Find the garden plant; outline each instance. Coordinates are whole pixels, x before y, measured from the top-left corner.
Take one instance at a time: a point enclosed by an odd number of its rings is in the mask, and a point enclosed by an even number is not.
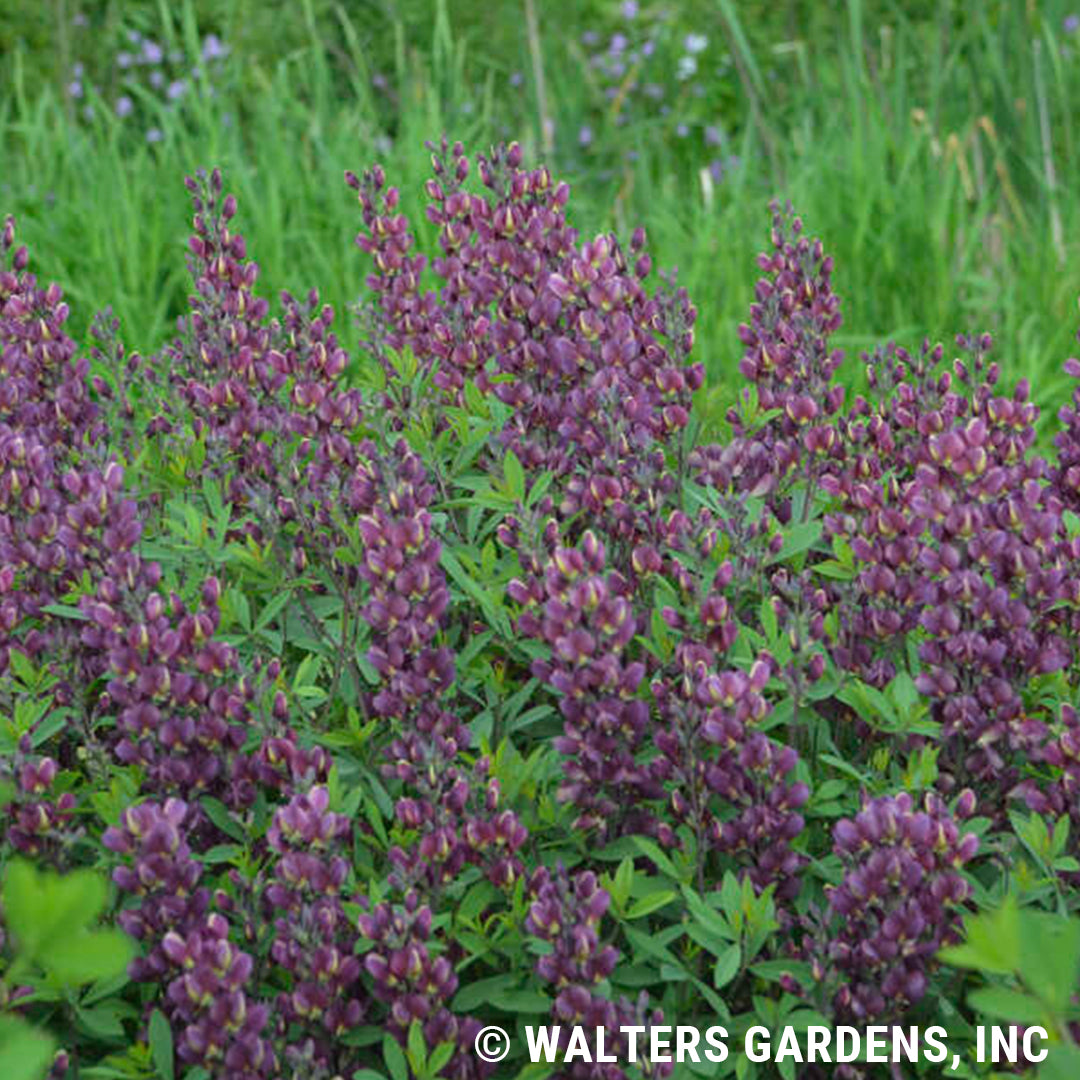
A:
[[[543,152],[506,139],[466,145],[434,130],[412,192],[381,165],[357,160],[333,196],[350,277],[273,291],[244,236],[268,211],[233,194],[228,169],[195,166],[160,197],[190,205],[184,310],[165,340],[142,340],[107,306],[81,341],[58,273],[24,243],[14,214],[0,230],[0,1070],[4,1080],[422,1080],[683,1078],[1076,1077],[1080,1063],[1080,359],[1058,358],[1066,394],[1048,416],[1026,370],[982,326],[847,349],[831,240],[784,199],[760,202],[750,304],[731,336],[722,408],[698,339],[708,302],[659,265],[645,228],[590,222]],[[674,1029],[723,1030],[723,1053],[682,1054]],[[810,1055],[808,1030],[860,1032],[858,1050]],[[593,67],[618,87],[627,38]],[[529,1028],[554,1031],[550,1060],[531,1061]],[[509,1036],[505,1055],[482,1053],[493,1027]],[[1014,1051],[994,1064],[983,1051],[991,1037]]]

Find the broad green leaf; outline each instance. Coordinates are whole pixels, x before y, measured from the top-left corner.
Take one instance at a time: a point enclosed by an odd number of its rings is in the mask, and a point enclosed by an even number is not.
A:
[[[627,911],[625,917],[630,920],[641,918],[665,906],[676,899],[677,894],[672,890],[664,890],[651,893],[634,902]]]
[[[741,962],[741,950],[739,944],[732,944],[717,959],[713,972],[713,985],[718,991],[724,988],[738,973]]]
[[[383,1059],[390,1074],[391,1080],[409,1080],[409,1069],[405,1054],[396,1040],[392,1035],[386,1034],[383,1039],[382,1048]]]
[[[525,492],[525,473],[520,461],[512,450],[508,450],[505,455],[504,462],[504,470],[508,492],[515,500],[520,502],[524,500]]]
[[[1034,997],[1018,991],[999,986],[989,986],[977,989],[968,994],[967,1001],[972,1008],[990,1017],[1027,1026],[1035,1025],[1046,1026],[1048,1020],[1045,1009]]]
[[[1021,941],[1018,911],[1015,898],[1009,896],[996,912],[990,912],[970,917],[965,922],[966,941],[958,945],[942,949],[939,954],[946,962],[959,967],[970,968],[990,973],[1007,974],[1017,972],[1021,962]]]
[[[453,999],[453,1012],[458,1013],[467,1013],[484,1004],[495,1003],[501,1004],[503,996],[520,982],[520,976],[513,974],[501,974],[469,983],[460,990]]]
[[[114,976],[122,973],[133,955],[134,947],[131,939],[120,930],[104,929],[95,931],[73,928],[61,943],[49,949],[47,956],[43,957],[43,961],[66,985],[76,985]]]
[[[148,1031],[148,1041],[154,1066],[162,1080],[174,1080],[174,1049],[172,1031],[167,1019],[159,1009],[155,1009],[151,1016]]]
[[[663,851],[656,842],[646,837],[635,835],[631,839],[639,851],[653,862],[661,872],[665,874],[674,881],[680,881],[682,876],[671,860]]]
[[[45,1077],[56,1049],[56,1044],[51,1036],[19,1018],[11,1015],[0,1015],[0,1076],[7,1080],[41,1080]]]
[[[203,796],[200,800],[201,805],[214,825],[227,835],[238,841],[244,842],[245,838],[244,831],[240,823],[236,821],[226,806],[219,800],[210,796]]]

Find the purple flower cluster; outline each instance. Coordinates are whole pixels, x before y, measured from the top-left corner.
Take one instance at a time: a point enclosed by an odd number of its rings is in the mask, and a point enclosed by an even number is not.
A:
[[[365,1010],[359,995],[360,960],[353,954],[358,932],[348,919],[342,903],[342,891],[349,876],[349,862],[344,853],[353,830],[350,821],[342,815],[329,812],[329,796],[326,787],[315,787],[305,794],[297,794],[276,813],[266,839],[269,848],[279,856],[274,867],[274,882],[266,889],[265,901],[278,911],[270,956],[291,975],[291,990],[278,995],[278,1021],[319,1023],[330,1040],[359,1025]],[[319,1056],[324,1060],[333,1054],[327,1046]]]
[[[942,352],[925,348],[917,360],[894,348],[880,356],[874,380],[896,392],[872,414],[865,402],[858,402],[848,427],[857,445],[888,451],[895,468],[887,479],[868,465],[865,453],[853,459],[863,478],[849,467],[830,484],[845,502],[844,513],[828,520],[830,531],[850,542],[859,572],[857,590],[848,598],[847,633],[837,649],[837,660],[883,683],[895,673],[894,661],[873,648],[917,626],[923,631],[916,687],[931,699],[950,745],[949,776],[994,781],[1008,788],[1016,781],[1009,758],[1029,746],[1034,729],[1026,721],[1021,689],[1031,677],[1068,667],[1074,657],[1067,635],[1076,601],[1074,544],[1064,536],[1062,503],[1044,460],[1027,456],[1037,412],[1022,382],[1011,397],[993,395],[999,369],[985,360],[992,342],[985,336],[957,341],[968,357],[956,360],[952,372],[934,372]]]
[[[832,258],[824,254],[821,241],[803,236],[802,220],[774,202],[771,238],[773,250],[758,256],[759,267],[767,273],[756,285],[749,323],[738,327],[745,350],[739,369],[756,393],[756,406],[773,416],[751,432],[737,408],[727,413],[735,438],[721,453],[700,450],[692,461],[717,486],[757,495],[773,493],[776,511],[783,522],[791,515],[786,491],[795,480],[806,483],[806,501],[813,498],[816,481],[828,471],[830,460],[840,453],[840,439],[834,418],[843,404],[844,388],[832,380],[843,354],[830,346],[830,338],[840,326],[839,300],[831,288]]]
[[[376,352],[408,348],[448,391],[459,390],[467,378],[515,410],[501,437],[529,471],[549,469],[562,476],[606,445],[606,414],[622,418],[632,442],[619,450],[622,461],[686,426],[691,393],[703,383],[702,365],[683,366],[692,343],[693,310],[683,292],[668,306],[641,285],[651,266],[642,231],[635,232],[629,257],[611,236],[577,245],[577,232],[566,224],[567,185],[554,183],[547,169],[524,170],[518,144],[478,159],[478,172],[488,195],[469,194],[463,187],[472,167],[460,144],[433,148],[434,177],[428,182],[428,217],[439,229],[440,256],[432,260],[432,271],[445,283],[437,294],[420,289],[425,256],[410,254],[414,243],[395,188],[386,189],[381,168],[347,180],[359,191],[365,228],[357,243],[372,256],[377,270],[367,280],[378,296],[378,338],[372,342]],[[605,477],[595,496],[607,504],[624,497],[618,477]]]
[[[143,98],[156,99],[165,108],[175,110],[193,89],[202,85],[210,97],[224,73],[225,62],[232,49],[213,32],[204,36],[197,56],[191,57],[182,49],[166,49],[157,41],[134,30],[129,30],[121,48],[110,55],[111,70],[103,71],[98,61],[100,54],[100,42],[97,54],[81,53],[86,59],[73,64],[67,86],[67,95],[75,101],[83,101],[82,116],[88,121],[94,118],[94,106],[86,100],[88,87],[96,96],[102,93],[101,87],[90,80],[94,74],[109,88],[107,95],[112,101],[114,114],[122,122],[137,113],[136,102]],[[146,142],[153,143],[163,139],[162,129],[152,126],[145,129]],[[95,72],[86,71],[89,63]]]
[[[150,592],[140,606],[118,583],[102,582],[95,597],[81,602],[89,621],[83,633],[83,645],[108,655],[110,678],[98,708],[115,713],[117,734],[114,754],[125,764],[137,763],[145,770],[149,789],[166,794],[191,794],[212,791],[238,807],[250,803],[255,789],[234,763],[246,738],[250,704],[256,694],[252,681],[239,679],[236,649],[215,638],[219,623],[220,583],[210,576],[201,589],[201,607],[191,612],[175,592],[166,599],[159,591]]]
[[[762,693],[771,675],[770,662],[759,658],[748,671],[730,670],[717,673],[711,669],[712,654],[706,647],[687,643],[679,646],[677,660],[682,669],[682,679],[655,679],[652,688],[661,719],[653,739],[660,753],[653,770],[670,791],[670,809],[675,821],[688,824],[696,840],[700,886],[705,884],[708,852],[715,851],[733,859],[740,872],[747,874],[758,891],[775,884],[774,896],[783,901],[792,900],[799,890],[798,872],[806,861],[790,844],[802,832],[805,822],[799,811],[809,798],[809,786],[792,778],[799,756],[793,747],[777,745],[755,727],[771,710]]]
[[[451,1043],[456,1049],[443,1071],[448,1080],[480,1080],[493,1072],[493,1066],[475,1053],[474,1042],[482,1024],[471,1017],[459,1018],[446,1006],[458,988],[458,978],[448,957],[432,948],[432,909],[421,904],[417,892],[411,891],[405,897],[403,905],[394,907],[384,902],[359,918],[360,933],[372,945],[364,958],[364,967],[372,978],[374,997],[389,1007],[389,1030],[404,1044],[412,1022],[420,1022],[426,1045],[432,1049],[443,1043]]]
[[[31,657],[42,655],[68,630],[41,612],[43,607],[60,602],[81,582],[85,572],[127,569],[126,554],[138,538],[134,505],[118,498],[124,474],[114,462],[83,462],[105,431],[102,416],[90,397],[87,381],[88,359],[74,360],[75,343],[63,330],[69,311],[56,284],[41,288],[28,268],[27,248],[14,249],[14,223],[9,217],[0,236],[0,254],[6,267],[0,271],[0,671],[7,668],[9,650],[14,644]]]
[[[18,853],[34,859],[39,865],[65,862],[65,849],[77,835],[74,819],[75,797],[71,792],[52,793],[58,775],[58,763],[52,757],[33,755],[29,737],[24,737],[10,761],[0,760],[0,779],[12,781],[13,797],[7,805],[0,803],[0,811],[10,819],[3,839]]]
[[[1062,428],[1055,437],[1054,444],[1057,451],[1057,460],[1054,484],[1066,507],[1074,512],[1080,511],[1080,387],[1073,391],[1070,402],[1061,406],[1058,412],[1058,418]],[[1064,366],[1065,373],[1073,379],[1080,379],[1080,360],[1071,357]]]
[[[648,1008],[648,996],[643,990],[636,1004],[623,997],[615,1003],[593,991],[612,974],[620,955],[613,945],[600,945],[600,922],[610,906],[610,895],[600,886],[593,871],[580,871],[571,877],[561,864],[554,872],[542,866],[530,878],[531,901],[524,930],[552,948],[536,962],[536,975],[559,991],[552,1008],[552,1017],[561,1028],[561,1049],[566,1049],[572,1027],[580,1026],[590,1031],[604,1028],[606,1052],[625,1062],[628,1057],[627,1037],[620,1029],[636,1025],[645,1029],[644,1038],[639,1040],[637,1068],[644,1077],[666,1077],[672,1072],[672,1063],[651,1062],[647,1051],[650,1027],[663,1024],[662,1011]],[[563,1080],[625,1080],[626,1074],[622,1066],[578,1063],[568,1064],[557,1075]]]
[[[638,627],[626,578],[615,570],[605,574],[605,547],[590,530],[585,533],[577,549],[557,545],[541,577],[530,585],[517,579],[508,586],[511,597],[526,608],[518,619],[518,631],[551,645],[551,660],[534,660],[531,673],[560,693],[559,706],[565,721],[564,733],[554,744],[565,757],[565,776],[558,793],[560,799],[573,803],[579,811],[574,827],[614,834],[649,830],[648,819],[642,812],[642,803],[659,797],[661,789],[638,758],[648,739],[649,707],[637,694],[645,675],[645,664],[625,656]]]
[[[404,793],[394,811],[400,827],[419,835],[409,851],[397,846],[390,853],[401,889],[435,889],[454,879],[465,864],[481,863],[494,883],[510,887],[523,871],[516,853],[527,837],[513,812],[498,812],[499,784],[487,777],[489,762],[483,757],[467,770],[461,756],[472,742],[467,726],[441,702],[454,679],[454,657],[448,648],[434,645],[448,606],[449,592],[439,561],[441,544],[433,532],[429,504],[435,493],[420,459],[400,440],[388,455],[378,455],[371,443],[361,449],[366,456],[352,477],[349,490],[350,507],[360,514],[357,522],[364,550],[359,573],[370,589],[361,614],[372,631],[368,659],[383,681],[369,699],[368,712],[389,722],[394,735],[385,750],[384,776],[402,783]]]
[[[829,890],[830,931],[823,961],[841,973],[842,981],[833,1003],[836,1014],[862,1023],[901,1014],[906,1006],[923,998],[938,949],[959,939],[961,907],[970,895],[970,886],[960,870],[976,853],[979,839],[972,833],[962,833],[958,822],[974,813],[975,797],[969,789],[960,794],[952,814],[938,796],[928,794],[924,811],[916,810],[908,793],[869,800],[855,818],[839,820],[833,831],[834,851],[844,865],[843,882]]]

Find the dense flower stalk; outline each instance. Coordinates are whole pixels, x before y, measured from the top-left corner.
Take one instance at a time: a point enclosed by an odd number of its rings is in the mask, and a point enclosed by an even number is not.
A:
[[[959,939],[961,909],[971,890],[960,870],[979,849],[976,834],[962,832],[959,822],[974,813],[975,799],[970,789],[962,793],[952,814],[938,796],[927,795],[924,810],[917,810],[907,792],[868,801],[855,819],[842,819],[833,829],[833,849],[844,865],[844,880],[829,892],[830,931],[824,959],[843,977],[833,1002],[837,1014],[863,1023],[898,1014],[925,995],[938,949]]]
[[[597,986],[611,975],[620,957],[616,947],[600,943],[600,924],[610,905],[610,897],[590,870],[570,875],[562,865],[553,872],[542,866],[530,878],[531,905],[524,925],[527,932],[553,948],[536,962],[536,975],[559,991],[552,1007],[552,1018],[560,1027],[560,1049],[567,1049],[573,1027],[578,1026],[590,1032],[605,1030],[605,1052],[624,1064],[629,1056],[625,1027],[636,1025],[644,1029],[644,1038],[639,1038],[637,1068],[642,1077],[667,1077],[672,1071],[672,1062],[652,1062],[648,1051],[650,1028],[664,1023],[661,1009],[649,1009],[648,996],[643,990],[635,1004],[624,997],[614,1002],[595,992]],[[621,1064],[586,1063],[579,1061],[565,1064],[557,1074],[563,1080],[624,1080],[627,1074]]]

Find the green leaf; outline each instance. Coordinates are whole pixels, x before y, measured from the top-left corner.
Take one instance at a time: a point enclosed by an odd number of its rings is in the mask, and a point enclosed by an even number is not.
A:
[[[408,1030],[406,1056],[414,1074],[422,1076],[427,1074],[427,1047],[423,1032],[422,1026],[418,1020],[413,1020]]]
[[[845,581],[850,580],[855,576],[855,571],[835,560],[824,560],[813,565],[813,571],[829,579]]]
[[[1080,972],[1080,920],[1046,913],[1026,911],[1022,913],[1020,926],[1021,954],[1019,972],[1026,985],[1056,1013],[1064,1012],[1077,986]]]
[[[0,1015],[0,1075],[6,1080],[41,1080],[46,1074],[56,1049],[55,1041],[47,1034],[19,1018],[8,1015]]]
[[[624,908],[632,889],[634,878],[633,860],[629,857],[625,857],[619,864],[609,889],[614,902],[618,910]]]
[[[66,985],[77,985],[118,975],[123,971],[133,955],[133,942],[123,931],[107,929],[93,932],[72,928],[61,947],[50,950],[45,963]]]
[[[636,848],[654,863],[660,871],[676,882],[681,880],[681,875],[671,860],[663,851],[656,842],[646,837],[634,835],[631,839]]]
[[[174,1050],[172,1032],[167,1019],[159,1009],[154,1009],[150,1019],[148,1033],[148,1041],[154,1066],[162,1080],[174,1080]]]
[[[509,992],[493,1000],[494,1004],[504,1011],[529,1014],[550,1012],[552,1005],[551,999],[539,991],[521,990]]]
[[[504,470],[508,493],[518,502],[523,501],[525,494],[525,474],[520,461],[512,450],[507,450],[504,460]]]
[[[681,968],[679,961],[675,955],[666,946],[664,939],[665,934],[645,934],[628,926],[624,928],[626,936],[634,951],[632,957],[635,961],[643,955],[652,957],[675,968]],[[674,929],[678,934],[682,933],[682,927],[675,927]]]
[[[1046,1010],[1034,997],[1018,991],[999,986],[989,986],[973,990],[968,996],[967,1001],[971,1007],[991,1017],[1028,1026],[1047,1026]]]
[[[1050,1047],[1047,1059],[1040,1065],[1038,1073],[1038,1080],[1075,1080],[1080,1074],[1080,1049],[1073,1045],[1068,1045],[1059,1043]]]
[[[80,621],[88,621],[89,617],[80,608],[70,605],[57,603],[42,606],[41,610],[47,613],[62,617]]]
[[[121,1014],[129,1011],[121,1002],[106,1001],[90,1009],[76,1008],[76,1016],[89,1032],[98,1038],[110,1041],[122,1041],[125,1033],[121,1021]]]
[[[752,973],[768,981],[775,982],[786,976],[793,978],[805,988],[810,989],[815,985],[810,964],[806,962],[787,960],[765,960],[752,965],[750,969]]]
[[[9,865],[4,881],[2,903],[7,924],[26,959],[37,959],[52,946],[62,943],[73,927],[83,927],[98,917],[105,903],[106,891],[104,880],[92,871],[80,870],[63,877],[54,874],[40,873],[29,862],[18,860]]]
[[[240,844],[221,844],[211,848],[201,856],[201,860],[204,864],[211,865],[234,861],[242,856],[244,849]]]
[[[997,974],[1009,974],[1018,971],[1021,960],[1021,948],[1019,914],[1015,898],[1009,895],[997,911],[969,917],[965,922],[966,941],[961,944],[943,949],[939,953],[948,964]]]
[[[234,839],[243,842],[245,838],[244,831],[241,825],[237,822],[228,809],[220,800],[210,796],[203,796],[199,801],[212,822],[223,832]]]
[[[455,916],[458,921],[465,922],[471,922],[500,895],[487,879],[483,879],[470,887],[456,908]],[[499,976],[495,978],[504,978]]]
[[[391,1080],[409,1080],[408,1073],[408,1064],[403,1051],[394,1037],[388,1034],[383,1037],[382,1047],[383,1059],[390,1074]]]
[[[452,1041],[447,1040],[440,1043],[433,1050],[428,1061],[428,1074],[433,1077],[438,1075],[440,1071],[449,1061],[456,1049],[456,1044]]]
[[[771,565],[778,562],[787,562],[796,556],[810,549],[818,540],[822,533],[823,525],[822,521],[811,521],[796,524],[784,530],[784,542],[779,552],[768,559],[765,565]]]
[[[520,976],[512,974],[502,974],[473,982],[461,988],[453,999],[453,1012],[458,1013],[468,1013],[480,1005],[492,1002],[502,1003],[502,995],[520,983]]]
[[[627,911],[625,917],[630,920],[641,918],[665,906],[676,899],[677,894],[672,890],[664,890],[651,893],[634,902]]]
[[[682,892],[700,935],[694,938],[699,940],[717,957],[722,955],[737,936],[722,915],[711,907],[695,891],[684,885]]]
[[[505,639],[512,639],[514,635],[508,614],[501,606],[497,606],[493,594],[480,586],[477,582],[474,574],[466,570],[458,556],[451,548],[449,544],[443,544],[440,556],[440,564],[459,588],[478,603],[488,623],[496,627]]]
[[[719,991],[735,977],[739,970],[741,962],[741,947],[737,944],[732,944],[719,957],[714,965],[713,978],[713,986]]]

